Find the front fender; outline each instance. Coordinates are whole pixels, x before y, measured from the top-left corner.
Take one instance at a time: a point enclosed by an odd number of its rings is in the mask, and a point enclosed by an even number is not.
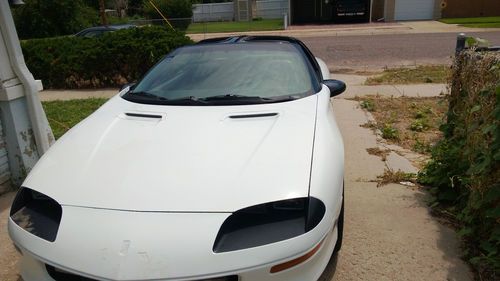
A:
[[[336,122],[330,100],[329,91],[321,91],[318,95],[317,115],[315,128],[313,152],[311,172],[310,191],[310,195],[320,199],[324,202],[327,208],[326,219],[336,220],[340,212],[342,203],[344,172],[344,148],[342,136]]]

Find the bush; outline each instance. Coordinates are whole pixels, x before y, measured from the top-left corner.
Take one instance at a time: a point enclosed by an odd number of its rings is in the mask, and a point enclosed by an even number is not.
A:
[[[21,39],[40,38],[73,34],[87,27],[92,26],[98,23],[98,11],[89,7],[81,0],[25,0],[25,4],[13,9],[13,15],[15,22],[17,31]]]
[[[410,125],[410,130],[417,132],[422,132],[428,130],[430,127],[429,122],[427,119],[423,118],[419,119],[415,119]]]
[[[192,4],[192,0],[155,0],[153,2],[163,15],[169,18],[191,18],[193,14]],[[145,16],[150,19],[162,19],[162,18],[149,2],[149,0],[143,0],[143,11]]]
[[[365,109],[370,112],[376,111],[375,110],[375,105],[373,101],[371,100],[364,100],[363,102],[362,100],[360,104],[361,108]]]
[[[441,206],[456,214],[456,218],[463,228],[458,232],[469,244],[469,249],[466,253],[471,263],[482,276],[481,280],[498,280],[500,276],[500,89],[500,53],[467,51],[457,56],[454,63],[449,99],[449,110],[447,114],[447,122],[441,128],[445,138],[433,148],[431,160],[419,176],[419,181],[433,187],[431,191],[435,198],[434,205]]]
[[[171,31],[161,27],[142,27],[107,33],[100,38],[65,37],[30,40],[21,43],[27,65],[37,80],[41,79],[46,88],[92,88],[112,86],[118,86],[138,79],[161,58],[169,52],[178,47],[191,43],[192,41],[182,33]]]
[[[397,128],[396,128],[391,124],[383,124],[385,125],[381,128],[382,136],[385,139],[394,140],[398,140],[399,138],[399,132]]]
[[[182,31],[185,31],[191,22],[191,19],[193,15],[192,0],[157,0],[153,2],[163,15],[168,19],[175,29],[178,29]],[[157,19],[156,23],[164,24],[163,19],[159,13],[154,8],[150,3],[149,0],[143,0],[143,12],[145,17],[149,19]]]

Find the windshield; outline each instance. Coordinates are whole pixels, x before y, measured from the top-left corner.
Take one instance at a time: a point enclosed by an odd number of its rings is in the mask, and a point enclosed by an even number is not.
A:
[[[294,99],[303,97],[313,92],[313,75],[306,60],[298,47],[288,43],[264,42],[246,42],[248,43],[198,45],[181,48],[170,54],[154,67],[124,98],[134,101],[149,103],[167,103],[177,100],[187,101],[191,104],[202,101],[211,104],[223,101],[237,101],[244,104],[262,102],[274,102]]]

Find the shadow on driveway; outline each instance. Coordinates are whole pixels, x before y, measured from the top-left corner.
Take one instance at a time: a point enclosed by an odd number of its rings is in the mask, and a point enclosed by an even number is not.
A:
[[[332,278],[334,278],[337,266],[338,259],[339,257],[339,253],[335,253],[330,259],[325,270],[321,276],[318,280],[319,281],[328,281],[335,280]],[[342,251],[341,249],[340,253]]]

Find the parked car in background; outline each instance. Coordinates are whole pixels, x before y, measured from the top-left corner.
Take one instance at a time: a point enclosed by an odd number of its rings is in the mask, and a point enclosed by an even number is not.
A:
[[[138,26],[131,24],[120,24],[118,25],[97,26],[85,29],[75,34],[75,36],[80,37],[85,37],[90,38],[102,36],[103,34],[107,32],[111,32],[123,29],[134,28]]]
[[[332,256],[342,248],[343,213],[344,146],[332,109],[331,97],[341,94],[347,88],[343,82],[331,79],[328,68],[322,60],[315,58],[302,42],[289,37],[240,36],[206,40],[194,45],[182,47],[168,54],[135,85],[126,86],[103,106],[60,138],[40,160],[25,180],[12,205],[9,222],[10,237],[23,254],[21,274],[25,281],[112,280],[285,281],[318,281]]]

